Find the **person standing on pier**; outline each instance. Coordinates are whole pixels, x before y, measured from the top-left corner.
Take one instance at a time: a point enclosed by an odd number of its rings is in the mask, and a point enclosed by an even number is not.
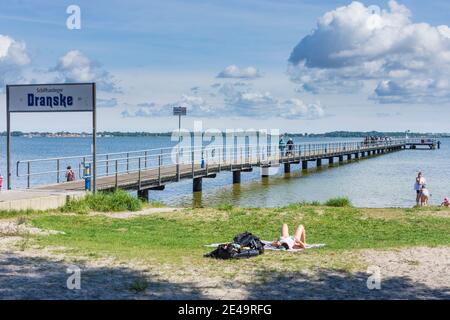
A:
[[[67,182],[74,181],[75,179],[75,173],[71,167],[72,166],[68,166],[65,174],[66,180]]]
[[[280,156],[284,156],[285,143],[282,137],[281,137],[279,141],[279,146]]]
[[[289,139],[286,144],[287,149],[286,154],[287,155],[292,155],[293,150],[294,146],[294,143],[292,138],[289,138]]]
[[[414,188],[416,192],[416,206],[419,206],[420,201],[421,203],[422,193],[422,186],[426,184],[426,180],[422,173],[423,172],[419,172],[416,178],[415,185],[414,183]]]

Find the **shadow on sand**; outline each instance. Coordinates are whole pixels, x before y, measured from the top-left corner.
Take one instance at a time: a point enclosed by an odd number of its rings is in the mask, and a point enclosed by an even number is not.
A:
[[[391,277],[385,279],[381,278],[381,286],[380,290],[375,289],[369,290],[367,286],[367,279],[371,275],[363,272],[349,273],[326,269],[319,269],[314,275],[310,275],[299,272],[283,273],[264,270],[257,274],[262,283],[248,287],[249,299],[450,299],[450,288],[447,284],[443,283],[443,287],[437,289],[429,287],[423,284],[414,282],[405,277]]]
[[[43,258],[25,257],[11,253],[2,253],[0,257],[0,299],[134,299],[205,299],[192,283],[177,284],[154,278],[150,275],[124,267],[95,267],[87,266],[82,263],[74,264],[81,269],[81,290],[71,290],[67,288],[67,279],[74,273],[67,273],[67,268],[71,265],[64,262],[60,262]]]
[[[66,271],[70,264],[40,257],[36,258],[13,253],[1,253],[0,258],[0,299],[167,299],[171,300],[182,299],[206,299],[211,297],[204,294],[198,286],[204,286],[208,279],[203,284],[200,276],[197,282],[172,283],[122,266],[104,267],[87,266],[81,262],[76,264],[81,270],[81,290],[69,290],[66,285],[69,275]],[[282,300],[301,299],[450,299],[450,288],[444,280],[441,288],[432,288],[420,283],[416,283],[405,277],[393,277],[381,279],[381,290],[368,290],[366,282],[370,275],[364,272],[350,273],[327,269],[319,269],[315,272],[310,274],[299,272],[282,272],[265,269],[256,273],[255,283],[245,284],[229,280],[218,283],[218,288],[223,287],[227,293],[223,296],[213,296],[219,299],[278,299]],[[234,288],[240,291],[233,294]]]

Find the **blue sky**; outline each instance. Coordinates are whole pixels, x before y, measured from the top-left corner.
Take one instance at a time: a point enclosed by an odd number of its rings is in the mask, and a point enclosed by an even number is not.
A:
[[[339,24],[340,12],[329,25],[318,27],[318,19],[342,6],[350,6],[351,1],[236,0],[232,1],[10,1],[1,0],[0,34],[25,47],[19,49],[29,60],[13,58],[13,50],[2,60],[0,52],[0,71],[7,67],[10,77],[0,78],[0,83],[59,81],[71,81],[86,77],[100,83],[99,129],[131,131],[169,131],[177,124],[167,111],[174,105],[186,105],[191,115],[185,121],[186,126],[192,126],[192,121],[201,116],[205,127],[255,127],[259,128],[276,127],[283,131],[316,132],[336,130],[397,130],[446,131],[450,110],[445,81],[448,65],[446,56],[434,60],[432,56],[450,48],[444,30],[437,41],[428,45],[424,39],[432,38],[437,31],[432,28],[450,23],[450,4],[445,1],[398,1],[397,6],[403,5],[411,12],[410,21],[397,25],[395,20],[409,15],[402,8],[392,9],[386,1],[361,1],[363,6],[377,5],[391,13],[381,17],[394,31],[378,30],[376,36],[394,44],[376,56],[368,51],[375,45],[383,47],[383,42],[366,41],[364,33],[356,39],[347,34],[359,24]],[[17,115],[16,130],[87,130],[89,116],[75,114],[68,121],[61,115]],[[66,25],[66,9],[71,3],[81,7],[81,30],[67,30]],[[336,53],[329,50],[334,36],[342,39],[338,46],[341,54],[350,52],[349,58],[330,59]],[[366,77],[367,61],[377,65],[373,73]],[[361,13],[361,7],[353,6],[347,9],[349,13]],[[438,60],[431,68],[416,65]],[[427,23],[432,29],[423,31],[418,23]],[[345,47],[346,40],[350,44],[357,41],[359,47]],[[335,63],[341,63],[338,69],[323,67]],[[313,45],[303,39],[312,33]],[[293,49],[300,44],[300,50],[292,57]],[[409,42],[398,48],[395,43],[401,41]],[[406,29],[413,30],[409,36],[403,35]],[[421,55],[423,42],[428,51]],[[409,58],[411,63],[397,66]],[[47,119],[55,119],[50,128]],[[4,111],[3,93],[0,105]],[[393,31],[398,37],[389,37]]]

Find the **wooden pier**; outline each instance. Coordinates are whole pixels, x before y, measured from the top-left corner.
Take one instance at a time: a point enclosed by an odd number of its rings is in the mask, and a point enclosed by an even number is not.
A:
[[[311,162],[318,167],[322,166],[324,162],[330,164],[339,163],[402,150],[423,147],[434,149],[441,147],[439,141],[427,139],[398,139],[373,143],[355,142],[341,142],[321,144],[305,144],[293,145],[280,151],[277,146],[264,146],[260,147],[244,146],[233,146],[232,151],[219,148],[212,149],[207,147],[200,150],[179,150],[174,153],[173,149],[149,150],[100,155],[97,164],[99,170],[97,174],[97,190],[112,190],[116,189],[137,190],[140,196],[147,197],[149,190],[163,190],[167,184],[189,179],[193,181],[193,192],[202,191],[202,178],[214,178],[220,173],[225,171],[232,172],[233,183],[240,183],[242,173],[251,171],[255,168],[260,168],[262,176],[269,176],[273,171],[282,170],[286,173],[291,172],[291,165],[300,164],[302,170],[307,170]],[[57,177],[56,183],[44,185],[31,186],[30,178],[41,173],[31,172],[30,164],[39,160],[26,160],[17,162],[17,174],[21,177],[20,168],[25,166],[28,172],[21,176],[27,176],[29,190],[54,191],[65,191],[69,192],[85,190],[85,180],[81,178],[82,174],[81,168],[89,165],[92,160],[84,156],[79,164],[80,171],[78,180],[70,182],[62,182],[60,176],[64,171],[60,170],[62,158],[49,159],[57,162]],[[191,155],[187,160],[182,158],[187,154]],[[197,157],[199,152],[203,156]]]

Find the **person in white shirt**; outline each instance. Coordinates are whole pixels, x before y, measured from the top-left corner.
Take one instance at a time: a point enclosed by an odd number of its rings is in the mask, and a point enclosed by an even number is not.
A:
[[[415,181],[414,188],[416,192],[416,206],[419,206],[419,204],[421,200],[421,194],[422,186],[427,183],[426,182],[425,178],[422,173],[423,172],[419,172],[417,176]]]
[[[285,250],[292,249],[302,249],[306,248],[306,238],[305,229],[303,225],[299,225],[296,230],[294,236],[290,236],[287,224],[283,224],[281,230],[281,237],[277,240],[272,243],[273,246],[278,247],[284,247]]]

